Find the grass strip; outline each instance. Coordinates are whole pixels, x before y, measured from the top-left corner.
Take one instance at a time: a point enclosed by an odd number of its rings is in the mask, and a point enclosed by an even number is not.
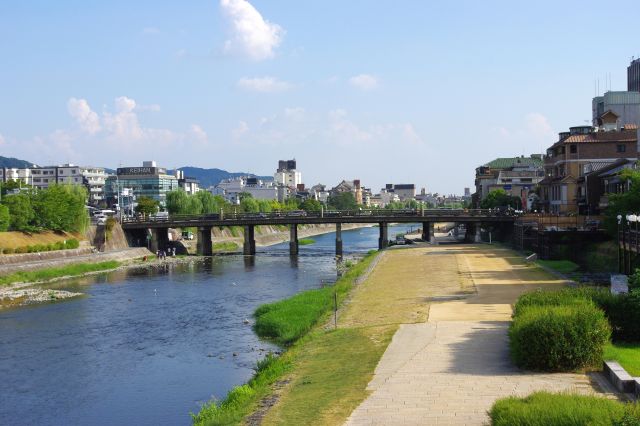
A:
[[[315,243],[316,242],[314,239],[308,238],[304,238],[298,240],[299,245],[311,245]]]
[[[91,272],[103,271],[118,268],[121,263],[117,261],[106,261],[98,263],[75,264],[59,267],[48,268],[32,271],[21,271],[0,277],[0,285],[6,285],[17,282],[32,282],[43,281],[66,276],[76,276]]]
[[[255,313],[256,320],[255,329],[259,337],[268,338],[283,345],[289,345],[289,349],[279,357],[269,356],[259,363],[254,376],[247,384],[233,388],[221,402],[213,401],[204,405],[198,414],[192,414],[194,426],[240,424],[246,416],[253,412],[262,398],[272,392],[272,385],[290,371],[294,362],[298,365],[301,351],[315,352],[313,342],[322,344],[327,355],[322,359],[334,356],[334,350],[330,343],[323,343],[323,336],[332,335],[350,345],[355,337],[340,330],[334,333],[329,333],[319,330],[309,333],[313,326],[328,318],[333,306],[335,293],[339,304],[343,301],[356,280],[368,267],[376,256],[371,251],[363,260],[351,268],[332,286],[303,292],[282,301],[260,306]],[[376,363],[387,345],[383,346],[374,362]],[[364,345],[367,339],[359,339],[363,345],[357,346],[366,349]],[[329,367],[325,373],[333,376]],[[373,370],[376,364],[367,367]],[[356,365],[363,365],[359,359]],[[386,340],[391,340],[391,332]]]
[[[617,361],[632,377],[640,377],[640,344],[614,343],[616,344],[608,344],[605,348],[603,359],[606,361]]]
[[[218,242],[213,244],[213,251],[220,252],[234,252],[238,250],[238,246],[236,243],[232,242]]]
[[[566,393],[556,394],[545,392],[536,392],[524,398],[511,397],[499,400],[495,403],[489,413],[493,426],[511,426],[515,425],[544,426],[553,425],[557,426],[582,425],[637,425],[640,420],[640,407],[636,404],[627,404],[601,397],[578,395]]]
[[[567,260],[538,260],[537,263],[548,268],[563,274],[569,274],[574,272],[579,269],[579,265],[571,261]]]

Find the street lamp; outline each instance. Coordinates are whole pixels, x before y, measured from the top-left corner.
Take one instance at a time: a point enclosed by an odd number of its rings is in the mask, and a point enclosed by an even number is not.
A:
[[[618,263],[618,273],[622,272],[621,258],[620,253],[620,226],[622,218],[622,217],[619,213],[616,218],[617,220],[617,234],[616,232],[617,238],[617,243]]]

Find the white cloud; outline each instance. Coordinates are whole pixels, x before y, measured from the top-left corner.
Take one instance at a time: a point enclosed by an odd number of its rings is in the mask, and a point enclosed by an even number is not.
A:
[[[125,96],[122,96],[115,99],[115,114],[107,112],[103,113],[103,122],[105,128],[113,138],[123,141],[129,141],[141,139],[145,133],[140,126],[137,115],[134,111],[136,107],[136,101]]]
[[[371,75],[367,74],[359,74],[361,75],[354,76],[349,79],[349,83],[354,87],[361,90],[365,91],[369,91],[377,88],[379,83],[377,78]]]
[[[536,113],[530,113],[525,116],[525,122],[526,130],[535,136],[542,137],[542,138],[547,137],[550,135],[556,135],[548,120],[543,114],[535,112]]]
[[[244,121],[239,121],[237,125],[232,131],[232,138],[237,140],[238,139],[242,138],[244,135],[248,133],[250,129],[249,128],[248,124]]]
[[[329,112],[328,116],[329,126],[329,134],[332,140],[339,143],[354,143],[370,141],[373,135],[369,132],[360,128],[359,126],[348,119],[346,110],[341,109],[337,109]]]
[[[91,134],[95,134],[101,130],[100,120],[96,112],[91,109],[88,103],[85,99],[79,99],[71,97],[67,103],[67,108],[69,113],[76,121],[82,130]]]
[[[247,0],[220,0],[220,5],[224,14],[230,21],[232,32],[232,38],[225,42],[224,50],[228,53],[238,53],[247,57],[252,60],[258,61],[272,58],[275,54],[275,50],[280,44],[284,35],[285,31],[278,25],[265,20],[259,12]]]
[[[282,92],[290,89],[293,86],[287,82],[278,80],[273,77],[262,77],[258,78],[241,78],[237,83],[239,87],[245,90],[266,93]]]
[[[189,132],[189,136],[194,140],[199,143],[206,143],[208,140],[208,136],[207,134],[202,127],[196,124],[192,124],[190,127]]]

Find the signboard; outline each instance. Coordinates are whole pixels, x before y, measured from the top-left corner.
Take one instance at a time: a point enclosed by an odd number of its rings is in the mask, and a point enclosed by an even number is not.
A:
[[[117,168],[117,176],[128,175],[153,175],[166,174],[166,168],[150,167],[129,167],[125,168]]]
[[[512,185],[503,185],[503,189],[506,191],[508,191],[512,189]]]
[[[626,275],[620,274],[611,275],[611,293],[614,294],[628,293],[628,279]]]

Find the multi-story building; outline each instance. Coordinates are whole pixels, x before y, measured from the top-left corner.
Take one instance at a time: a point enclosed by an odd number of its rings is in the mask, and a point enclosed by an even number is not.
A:
[[[326,186],[321,184],[318,184],[311,187],[310,192],[310,196],[311,196],[316,200],[323,203],[327,203],[328,199],[330,195],[329,191],[326,190]]]
[[[498,158],[483,165],[477,168],[475,181],[476,191],[473,197],[475,206],[479,207],[481,201],[492,191],[498,189],[502,189],[512,196],[515,196],[523,199],[523,206],[527,204],[526,200],[530,191],[544,178],[543,162],[541,154],[534,154],[529,157],[520,157]]]
[[[199,182],[196,178],[185,176],[184,171],[179,170],[175,170],[174,174],[178,180],[179,188],[186,192],[187,194],[192,195],[196,193],[200,190]]]
[[[223,180],[210,191],[215,195],[221,195],[228,201],[233,204],[239,204],[240,200],[240,194],[245,193],[250,194],[253,198],[263,200],[278,200],[278,194],[277,187],[271,182],[265,182],[255,177],[240,177]]]
[[[18,169],[0,169],[0,176],[3,181],[12,180],[18,180],[37,189],[44,189],[54,184],[78,185],[82,185],[86,187],[88,194],[88,203],[92,205],[98,205],[104,200],[104,190],[106,175],[104,168],[77,166],[70,164],[66,164],[57,166],[34,166],[30,168]]]
[[[118,168],[115,176],[108,176],[105,188],[105,196],[109,205],[118,205],[121,203],[125,204],[127,202],[121,198],[125,188],[133,195],[129,198],[149,197],[159,202],[162,209],[166,206],[166,193],[178,189],[179,185],[178,179],[173,175],[168,174],[166,168],[157,167],[156,161],[144,161],[142,167],[130,167]]]
[[[274,181],[276,185],[285,186],[293,189],[297,188],[299,184],[303,184],[301,172],[297,171],[296,166],[296,159],[292,160],[280,160],[276,173],[274,175]]]
[[[359,179],[356,179],[352,181],[343,180],[329,191],[331,197],[335,197],[341,193],[350,192],[352,193],[357,204],[363,204],[363,189],[361,183]]]
[[[411,200],[415,199],[416,193],[416,189],[415,184],[386,184],[384,189],[382,191],[390,193],[395,193],[398,197],[399,201],[404,201]]]
[[[640,127],[640,92],[632,91],[607,91],[604,95],[593,98],[592,103],[592,125],[600,130],[603,129],[608,131],[616,128],[620,128],[629,124],[634,124]]]
[[[627,91],[640,92],[640,58],[636,59],[632,59],[632,61],[627,69],[627,80],[628,86]]]
[[[544,161],[545,178],[540,183],[540,207],[547,212],[558,214],[585,212],[585,208],[587,195],[584,185],[579,184],[582,177],[594,171],[622,159],[636,161],[638,157],[637,141],[637,126],[633,124],[607,131],[611,122],[606,120],[618,120],[615,116],[604,115],[605,123],[598,129],[587,126],[572,127],[569,132],[563,132],[559,134],[559,140],[548,149]]]

